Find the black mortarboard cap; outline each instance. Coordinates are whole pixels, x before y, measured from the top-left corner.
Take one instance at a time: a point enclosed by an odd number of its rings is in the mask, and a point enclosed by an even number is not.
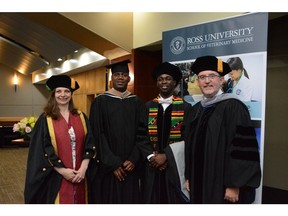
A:
[[[163,74],[167,74],[172,76],[174,80],[178,83],[181,79],[182,77],[182,73],[180,69],[176,66],[170,63],[166,62],[165,62],[163,63],[162,63],[155,68],[152,73],[152,78],[156,81],[159,76]]]
[[[126,60],[119,62],[114,63],[106,66],[106,68],[111,69],[112,74],[116,72],[120,72],[129,73],[129,70],[128,63],[132,62],[128,59],[129,60]]]
[[[221,61],[223,60],[214,56],[203,56],[198,58],[197,58],[191,67],[191,71],[195,73],[197,75],[201,72],[207,70],[211,70],[219,73],[220,76],[224,76],[230,72],[231,72],[231,69],[228,63]]]
[[[46,87],[51,91],[58,87],[64,87],[70,89],[71,92],[73,92],[78,89],[80,88],[78,82],[71,78],[67,75],[52,75],[46,82]]]

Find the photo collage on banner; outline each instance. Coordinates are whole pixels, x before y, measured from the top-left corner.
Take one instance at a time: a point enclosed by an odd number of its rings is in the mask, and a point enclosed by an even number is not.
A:
[[[197,77],[190,69],[193,63],[197,57],[208,55],[216,56],[229,64],[232,69],[234,64],[243,65],[242,75],[236,85],[232,88],[231,83],[237,74],[236,72],[230,73],[225,76],[225,85],[223,85],[223,91],[237,95],[239,99],[243,101],[249,110],[256,131],[259,147],[262,173],[263,171],[265,110],[266,86],[267,45],[268,17],[268,13],[251,13],[243,15],[229,18],[172,30],[163,32],[162,36],[163,60],[175,64],[181,69],[183,76],[180,89],[181,95],[185,100],[193,105],[202,99],[202,95],[200,90],[195,81]],[[261,203],[262,189],[262,183],[256,192],[256,198],[255,203]]]

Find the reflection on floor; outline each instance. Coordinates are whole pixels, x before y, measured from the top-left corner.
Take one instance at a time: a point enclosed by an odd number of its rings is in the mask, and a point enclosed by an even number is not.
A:
[[[24,187],[26,171],[26,164],[29,147],[12,147],[10,148],[0,148],[0,204],[24,204]]]

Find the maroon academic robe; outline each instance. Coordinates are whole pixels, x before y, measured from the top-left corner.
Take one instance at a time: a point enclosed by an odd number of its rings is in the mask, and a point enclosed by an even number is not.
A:
[[[65,167],[73,169],[72,154],[72,149],[70,139],[70,137],[68,133],[68,129],[73,126],[76,137],[76,165],[75,169],[78,170],[81,166],[83,150],[84,145],[85,137],[84,129],[79,116],[74,116],[70,113],[68,125],[66,121],[62,116],[59,120],[52,120],[56,139],[58,156],[63,162]],[[61,186],[59,192],[59,204],[71,204],[76,203],[85,204],[85,181],[81,181],[81,183],[72,183],[68,181],[64,178],[62,178]]]
[[[89,167],[86,172],[88,182],[89,184],[89,174],[93,175],[94,169],[90,168],[91,160],[95,160],[95,143],[87,117],[83,112],[79,115],[74,115],[70,114],[69,122],[68,123],[62,118],[55,120],[46,117],[43,112],[38,119],[33,130],[31,139],[29,149],[25,187],[24,193],[25,203],[29,203],[33,204],[40,203],[44,204],[63,203],[83,203],[87,202],[87,190],[85,182],[72,184],[72,183],[65,180],[59,173],[55,171],[54,167],[58,167],[73,168],[72,161],[72,152],[70,138],[68,132],[68,126],[72,124],[76,137],[76,170],[79,169],[82,160],[86,159],[90,159]],[[77,194],[74,196],[74,191]]]

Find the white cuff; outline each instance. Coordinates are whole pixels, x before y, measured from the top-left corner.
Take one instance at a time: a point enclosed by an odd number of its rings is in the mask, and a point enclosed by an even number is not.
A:
[[[151,154],[147,156],[147,160],[150,161],[151,157],[156,156],[153,154]]]

